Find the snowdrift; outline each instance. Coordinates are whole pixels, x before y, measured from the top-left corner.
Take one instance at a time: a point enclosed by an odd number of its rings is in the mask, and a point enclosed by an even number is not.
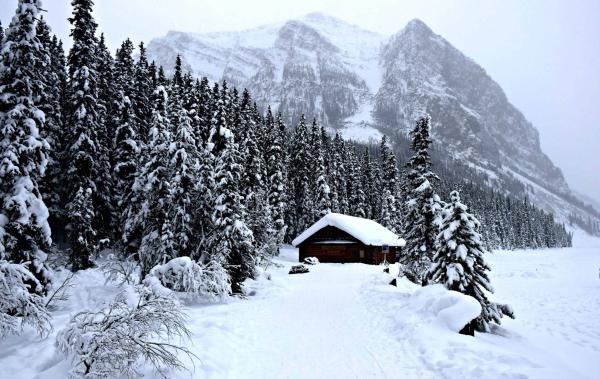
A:
[[[438,325],[445,327],[453,331],[458,332],[467,324],[481,313],[482,307],[474,298],[455,291],[450,291],[440,284],[423,287],[414,292],[412,296],[412,309],[416,312],[426,314],[430,314],[435,320]]]

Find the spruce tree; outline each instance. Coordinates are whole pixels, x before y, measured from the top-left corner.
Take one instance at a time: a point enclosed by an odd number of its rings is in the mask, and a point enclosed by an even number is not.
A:
[[[343,141],[339,133],[336,133],[332,142],[331,150],[329,155],[330,159],[329,168],[329,181],[331,189],[331,195],[332,211],[335,212],[344,214],[349,213],[349,200],[347,197],[346,185],[347,187],[347,178],[343,156],[345,148]]]
[[[276,238],[273,221],[271,217],[271,209],[268,205],[267,194],[268,187],[267,166],[263,152],[259,145],[259,138],[256,132],[262,129],[262,125],[256,123],[254,118],[252,102],[248,91],[244,90],[241,103],[239,107],[237,120],[240,140],[240,152],[241,158],[244,163],[241,188],[247,213],[247,223],[253,233],[256,250],[261,257],[267,258],[276,254]],[[269,110],[265,121],[270,129],[274,127],[274,120]]]
[[[152,111],[150,99],[156,86],[155,79],[156,69],[153,62],[151,67],[148,63],[145,46],[142,41],[139,46],[139,57],[135,65],[135,85],[134,94],[132,95],[138,122],[140,141],[145,143],[145,140],[148,135],[148,129],[152,115]]]
[[[356,217],[366,218],[368,217],[367,206],[367,198],[363,187],[362,170],[359,160],[354,151],[351,151],[350,159],[348,161],[348,175],[351,182],[351,196],[350,200],[351,210],[351,214]]]
[[[92,191],[90,188],[84,189],[80,187],[73,199],[68,205],[67,210],[70,220],[69,228],[67,230],[68,238],[71,242],[69,253],[71,267],[73,271],[88,268],[93,266],[93,258],[98,251],[97,237],[96,232],[93,228],[94,211],[91,199]]]
[[[315,118],[313,122],[311,130],[311,163],[312,168],[311,173],[312,182],[311,184],[313,187],[312,191],[314,198],[313,203],[315,207],[311,210],[312,216],[311,224],[327,214],[331,212],[330,188],[327,182],[324,152],[322,145],[322,137]]]
[[[133,45],[128,38],[121,46],[116,55],[114,67],[115,80],[113,82],[117,92],[115,102],[113,107],[114,111],[113,123],[115,130],[112,158],[115,188],[114,197],[116,201],[116,219],[122,219],[126,207],[125,202],[132,187],[138,164],[138,157],[140,152],[139,129],[138,118],[136,114],[135,95],[135,69],[132,55]]]
[[[41,78],[44,82],[45,89],[36,100],[38,107],[45,115],[45,127],[41,132],[49,145],[48,162],[45,174],[39,184],[42,195],[50,213],[50,225],[54,227],[62,222],[61,188],[64,179],[61,174],[61,157],[63,134],[63,115],[64,93],[66,81],[66,71],[63,52],[59,46],[56,38],[51,36],[49,27],[43,18],[39,18],[36,29],[36,34],[43,48],[49,54],[49,64],[40,67]]]
[[[51,235],[48,223],[48,210],[39,191],[38,184],[45,172],[48,159],[49,144],[43,137],[45,133],[44,114],[37,106],[35,101],[40,99],[47,90],[44,80],[44,68],[50,65],[49,53],[36,35],[36,22],[40,9],[40,0],[19,0],[15,14],[6,32],[4,47],[0,54],[0,260],[21,264],[33,274],[32,281],[28,289],[30,293],[45,294],[50,281],[50,270],[45,266],[46,255],[45,251],[51,243]]]
[[[290,183],[290,207],[293,207],[290,211],[290,235],[296,235],[308,228],[313,220],[314,205],[313,201],[311,177],[313,177],[312,166],[312,155],[310,151],[311,141],[305,118],[301,117],[292,137],[293,141],[290,147],[290,167],[289,171]]]
[[[435,222],[440,206],[439,198],[434,194],[433,183],[440,179],[430,170],[431,164],[431,158],[428,150],[431,144],[430,133],[430,122],[429,117],[422,117],[417,121],[415,129],[411,132],[412,138],[411,148],[414,152],[406,166],[406,173],[404,194],[406,198],[404,208],[406,213],[405,218],[404,235],[407,243],[404,249],[404,254],[401,260],[404,265],[404,273],[410,281],[421,284],[430,265],[434,250],[434,243],[438,227]]]
[[[254,239],[251,231],[246,224],[243,200],[239,186],[242,178],[242,163],[238,145],[231,130],[228,126],[228,120],[229,98],[226,85],[224,82],[219,97],[216,101],[216,110],[213,117],[210,141],[214,165],[213,212],[212,216],[213,232],[210,254],[204,257],[205,262],[213,261],[225,267],[230,278],[232,291],[236,293],[242,293],[242,281],[255,275]]]
[[[402,215],[396,210],[397,200],[396,195],[398,191],[397,181],[398,179],[398,172],[396,159],[388,144],[386,135],[383,135],[380,145],[380,153],[381,171],[383,175],[381,189],[381,204],[379,222],[385,227],[393,232],[397,233],[398,219]]]
[[[171,190],[168,215],[173,230],[176,249],[178,256],[191,256],[195,248],[194,241],[196,234],[193,228],[195,216],[194,205],[196,199],[195,184],[198,178],[198,173],[200,165],[196,138],[188,112],[183,105],[183,96],[185,89],[182,82],[174,78],[171,83],[168,107],[168,114],[172,132],[172,139],[169,154],[169,170]]]
[[[371,219],[376,219],[376,214],[378,200],[377,199],[377,188],[375,182],[375,177],[373,171],[373,169],[368,147],[365,147],[361,160],[361,166],[360,179],[362,182],[362,187],[365,194],[365,217]]]
[[[104,133],[100,109],[104,106],[99,102],[98,91],[98,65],[97,48],[98,42],[95,35],[97,25],[92,16],[93,0],[73,0],[73,15],[69,20],[73,26],[70,34],[74,42],[68,57],[69,69],[69,78],[67,119],[68,127],[65,131],[65,154],[66,172],[69,177],[66,194],[69,203],[74,203],[66,208],[74,211],[77,210],[76,204],[82,197],[81,193],[87,194],[89,188],[92,192],[91,196],[94,212],[93,217],[81,219],[77,213],[67,213],[69,224],[67,228],[71,230],[95,230],[103,234],[111,229],[111,199],[108,194],[112,186],[110,182],[110,167],[107,167],[108,160],[106,156],[108,149],[102,142],[100,136]],[[80,254],[80,257],[72,257],[72,261],[84,266],[74,266],[74,269],[83,269],[91,266],[93,251],[91,247],[97,245],[97,241],[90,241],[89,248],[73,250],[73,254]],[[78,244],[78,236],[70,232],[72,245]],[[91,225],[76,225],[77,222],[91,222]]]
[[[433,257],[433,263],[428,274],[430,282],[438,282],[444,284],[447,289],[463,293],[476,299],[482,307],[482,314],[465,327],[462,332],[473,335],[473,329],[482,332],[489,332],[491,323],[500,324],[500,320],[504,314],[514,319],[514,315],[510,306],[490,302],[485,292],[494,292],[487,273],[490,269],[484,259],[485,250],[480,233],[480,223],[474,216],[467,212],[467,207],[460,202],[460,197],[458,191],[453,191],[450,195],[450,202],[443,212],[439,232],[436,238],[436,251]]]
[[[170,121],[167,116],[168,98],[167,90],[162,86],[158,86],[151,98],[152,104],[152,113],[147,144],[142,155],[143,161],[137,173],[127,205],[123,237],[123,241],[128,248],[130,252],[135,252],[142,266],[142,273],[146,273],[153,267],[178,256],[175,240],[175,234],[172,227],[169,211],[172,192],[170,180],[170,160],[171,156],[170,147],[172,142]]]
[[[286,159],[284,138],[285,128],[282,119],[281,114],[278,114],[274,124],[268,131],[269,134],[267,158],[268,192],[267,194],[270,213],[277,238],[277,245],[283,243],[287,227],[285,220],[286,200],[285,196],[286,192]]]

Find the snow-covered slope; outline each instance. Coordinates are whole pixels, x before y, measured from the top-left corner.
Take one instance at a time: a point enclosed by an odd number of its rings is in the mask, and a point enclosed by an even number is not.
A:
[[[510,185],[502,182],[503,175],[509,170],[561,198],[572,195],[562,173],[541,150],[538,132],[508,100],[499,85],[478,65],[419,20],[413,20],[393,36],[384,36],[320,13],[312,13],[298,19],[242,31],[199,34],[171,32],[164,37],[153,39],[148,46],[148,55],[171,72],[177,54],[181,54],[185,68],[197,76],[206,76],[213,81],[224,79],[251,90],[259,105],[281,111],[288,125],[294,125],[302,114],[318,119],[328,127],[338,129],[345,138],[369,142],[385,133],[407,133],[413,126],[416,118],[426,112],[432,116],[434,138],[437,146],[475,167],[483,167],[495,178],[494,185],[510,193]],[[564,202],[540,201],[546,208],[560,214],[585,211],[571,204],[565,209]],[[528,195],[536,202],[537,192]]]

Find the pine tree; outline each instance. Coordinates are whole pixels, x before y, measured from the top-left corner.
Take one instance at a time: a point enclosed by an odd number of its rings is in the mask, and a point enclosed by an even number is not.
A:
[[[63,52],[58,43],[56,38],[51,36],[49,27],[42,17],[37,23],[36,34],[44,50],[49,54],[49,64],[40,67],[41,77],[44,82],[45,89],[36,100],[37,107],[45,114],[45,127],[41,132],[49,145],[48,162],[45,174],[39,184],[42,195],[50,213],[50,225],[62,224],[62,215],[61,190],[63,179],[61,173],[61,164],[60,154],[62,150],[63,128],[63,113],[64,93],[66,81],[66,71]]]
[[[274,124],[268,131],[269,135],[268,145],[267,160],[268,191],[267,195],[272,221],[277,239],[277,246],[283,242],[287,227],[285,220],[286,200],[285,196],[286,192],[286,162],[284,140],[285,127],[282,120],[281,114],[278,114]]]
[[[253,232],[255,248],[259,256],[267,259],[276,254],[276,237],[273,221],[271,217],[271,209],[268,205],[267,192],[268,188],[267,165],[263,152],[259,145],[259,138],[256,131],[261,132],[262,125],[255,122],[254,113],[251,99],[248,91],[244,90],[241,103],[238,109],[237,128],[239,130],[241,159],[244,163],[241,188],[247,215],[247,224]],[[265,122],[271,130],[274,126],[274,120],[269,110]]]
[[[339,133],[336,133],[332,142],[331,150],[329,155],[330,159],[329,166],[329,181],[331,189],[331,195],[332,211],[335,212],[344,214],[349,213],[349,201],[346,190],[347,184],[347,178],[343,156],[345,148],[343,141]]]
[[[174,74],[171,83],[173,86],[177,86],[182,87],[183,85],[183,78],[182,63],[181,56],[177,54],[176,61],[174,68]]]
[[[416,283],[422,283],[425,275],[430,265],[434,250],[435,237],[437,233],[437,227],[435,220],[440,207],[440,199],[434,194],[433,183],[440,179],[430,170],[431,164],[431,158],[428,150],[431,143],[430,134],[429,117],[422,117],[417,121],[415,129],[411,133],[413,140],[410,148],[415,152],[406,165],[406,174],[404,194],[406,195],[405,210],[406,214],[405,219],[404,235],[407,242],[402,260],[405,266],[403,271],[408,279]]]
[[[93,207],[91,199],[92,191],[90,188],[84,189],[80,187],[75,196],[72,202],[68,203],[67,212],[70,222],[67,232],[71,244],[69,254],[71,266],[73,271],[88,268],[93,266],[93,258],[98,251],[96,231],[92,228],[92,223],[94,215]]]
[[[136,116],[138,120],[139,135],[142,143],[148,135],[148,127],[150,123],[152,115],[152,112],[150,99],[156,86],[155,79],[156,69],[153,62],[149,67],[146,53],[146,49],[142,41],[139,46],[139,58],[135,65],[135,85],[134,94],[132,95],[135,106]]]
[[[71,230],[94,230],[103,233],[111,229],[111,197],[106,195],[110,188],[110,167],[105,167],[108,161],[105,156],[107,148],[101,143],[102,123],[98,93],[98,59],[96,55],[98,42],[95,35],[97,25],[92,16],[92,0],[73,0],[73,15],[69,20],[73,26],[71,33],[74,42],[68,57],[69,69],[69,91],[67,123],[69,127],[65,131],[66,149],[65,154],[66,172],[69,177],[66,194],[68,202],[74,203],[67,207],[74,210],[81,197],[80,193],[88,193],[89,188],[92,192],[91,197],[94,213],[91,219],[86,217],[83,221],[93,223],[89,225],[77,225],[81,220],[77,217],[70,219],[67,228]],[[78,249],[73,251],[83,255],[73,260],[85,265],[91,264],[93,250]],[[79,237],[70,232],[72,245],[77,245]],[[90,241],[89,246],[96,246],[98,241]],[[79,266],[75,268],[82,269],[90,266]]]
[[[312,156],[310,150],[310,134],[307,128],[305,118],[302,116],[295,130],[290,147],[290,169],[288,170],[290,179],[290,201],[289,205],[290,209],[290,235],[297,235],[309,227],[313,219],[313,213],[314,207],[311,180],[313,176],[312,169]]]
[[[194,203],[196,199],[195,187],[194,185],[198,177],[199,165],[199,153],[196,143],[196,138],[188,112],[183,105],[183,95],[185,90],[182,86],[183,82],[174,78],[171,83],[170,94],[168,109],[169,120],[172,130],[172,138],[169,155],[170,159],[168,168],[170,177],[171,193],[169,200],[169,209],[168,214],[174,234],[177,256],[191,256],[195,248],[194,239],[196,234],[193,228],[195,216],[194,211]]]
[[[351,197],[350,201],[351,207],[351,214],[356,217],[366,218],[368,217],[367,204],[367,199],[363,185],[364,183],[361,177],[362,172],[360,164],[356,155],[352,150],[351,159],[348,161],[349,167],[348,171],[351,182]]]
[[[241,294],[243,280],[255,276],[255,259],[252,233],[246,223],[244,206],[239,185],[242,178],[242,165],[240,152],[231,130],[228,126],[228,115],[227,110],[230,106],[228,102],[227,88],[224,82],[220,94],[216,102],[216,110],[213,118],[210,138],[214,165],[213,212],[212,216],[213,230],[211,249],[210,253],[203,258],[205,262],[214,261],[225,267],[230,277],[232,292]]]
[[[385,134],[382,138],[380,145],[380,149],[381,171],[383,175],[381,189],[381,210],[379,221],[383,226],[396,233],[399,231],[397,229],[398,223],[397,219],[401,217],[401,213],[396,210],[397,200],[396,195],[398,191],[397,181],[398,179],[398,172],[396,159],[388,144]]]
[[[115,122],[115,115],[120,115],[120,110],[117,106],[119,97],[119,88],[115,71],[115,64],[114,60],[105,44],[104,35],[101,34],[96,50],[95,70],[96,76],[97,101],[96,108],[97,131],[96,135],[97,145],[96,161],[97,175],[94,181],[96,186],[100,190],[93,192],[92,198],[96,211],[94,217],[94,224],[100,238],[114,238],[118,240],[121,225],[119,221],[119,209],[117,205],[119,200],[116,195],[113,174],[113,159],[115,132],[118,126]]]
[[[97,89],[98,87],[98,102],[100,106],[98,109],[98,116],[102,127],[102,131],[105,135],[99,136],[103,146],[111,146],[114,138],[114,129],[113,118],[117,103],[114,101],[118,98],[119,92],[119,88],[116,84],[115,62],[105,42],[104,34],[101,34],[96,48],[97,66],[96,70],[98,78]]]
[[[443,217],[436,239],[436,251],[433,257],[433,263],[428,274],[430,282],[438,282],[443,284],[450,290],[461,292],[476,299],[482,307],[482,314],[465,327],[462,332],[473,335],[473,329],[482,332],[489,332],[491,323],[500,324],[500,319],[504,315],[514,318],[513,311],[509,306],[490,302],[484,291],[493,292],[487,273],[490,269],[484,259],[485,251],[480,233],[480,223],[475,217],[467,212],[467,207],[460,202],[460,197],[458,191],[453,191],[450,195],[450,202],[443,212]]]
[[[35,100],[40,99],[47,89],[43,78],[44,70],[50,63],[49,54],[36,35],[36,22],[40,9],[40,0],[20,0],[15,14],[8,28],[4,39],[5,45],[0,55],[0,261],[20,263],[33,274],[35,280],[28,289],[30,293],[45,294],[50,281],[50,270],[45,266],[46,255],[44,251],[48,248],[51,242],[50,228],[47,221],[48,212],[38,188],[38,184],[45,172],[48,156],[49,144],[43,137],[45,129],[44,114],[36,105]]]
[[[112,158],[114,175],[116,207],[116,219],[122,219],[126,206],[124,202],[131,189],[137,169],[140,147],[138,121],[134,100],[135,92],[135,69],[132,55],[133,45],[128,38],[121,46],[117,53],[114,68],[115,78],[114,83],[117,92],[116,101],[113,107],[115,115],[113,119],[113,124],[115,128],[114,149]]]
[[[365,194],[365,217],[371,219],[376,219],[378,198],[377,200],[377,187],[375,181],[376,179],[373,172],[373,169],[368,147],[366,147],[362,156],[360,178],[362,182],[362,187]]]
[[[123,241],[130,250],[136,252],[144,274],[157,264],[162,264],[178,255],[176,248],[175,237],[170,218],[169,210],[172,191],[170,180],[170,161],[171,155],[170,148],[172,140],[170,129],[171,125],[167,116],[168,98],[166,89],[162,86],[158,86],[152,96],[152,114],[149,132],[148,143],[144,150],[143,162],[138,171],[131,192],[126,213],[123,237]]]
[[[316,221],[327,214],[331,212],[330,188],[327,182],[324,152],[322,145],[322,137],[315,118],[313,122],[311,130],[311,147],[312,167],[311,174],[312,181],[311,185],[313,186],[312,192],[314,197],[313,203],[315,207],[311,210],[312,216],[311,223]]]

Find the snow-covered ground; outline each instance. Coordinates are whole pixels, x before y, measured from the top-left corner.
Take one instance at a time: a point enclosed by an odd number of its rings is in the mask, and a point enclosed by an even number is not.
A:
[[[321,264],[310,267],[310,274],[288,275],[289,267],[297,262],[297,250],[285,248],[278,262],[284,266],[269,268],[271,280],[264,278],[249,283],[251,297],[231,300],[226,304],[188,306],[187,312],[192,333],[192,348],[199,358],[191,372],[168,372],[169,378],[507,378],[598,378],[600,373],[600,242],[596,239],[588,239],[585,247],[495,253],[487,256],[492,268],[491,280],[496,290],[495,299],[513,305],[517,320],[506,320],[496,334],[477,334],[475,338],[456,334],[448,325],[468,307],[463,298],[449,296],[438,288],[422,289],[402,280],[397,288],[387,284],[391,277],[383,273],[380,266],[357,264]],[[66,323],[70,315],[82,307],[91,307],[104,301],[117,291],[113,286],[104,286],[104,278],[96,269],[78,274],[78,288],[64,310],[54,312],[55,333],[42,341],[30,333],[0,341],[0,378],[65,378],[68,367],[54,352],[54,336]],[[159,377],[148,369],[146,377]]]

